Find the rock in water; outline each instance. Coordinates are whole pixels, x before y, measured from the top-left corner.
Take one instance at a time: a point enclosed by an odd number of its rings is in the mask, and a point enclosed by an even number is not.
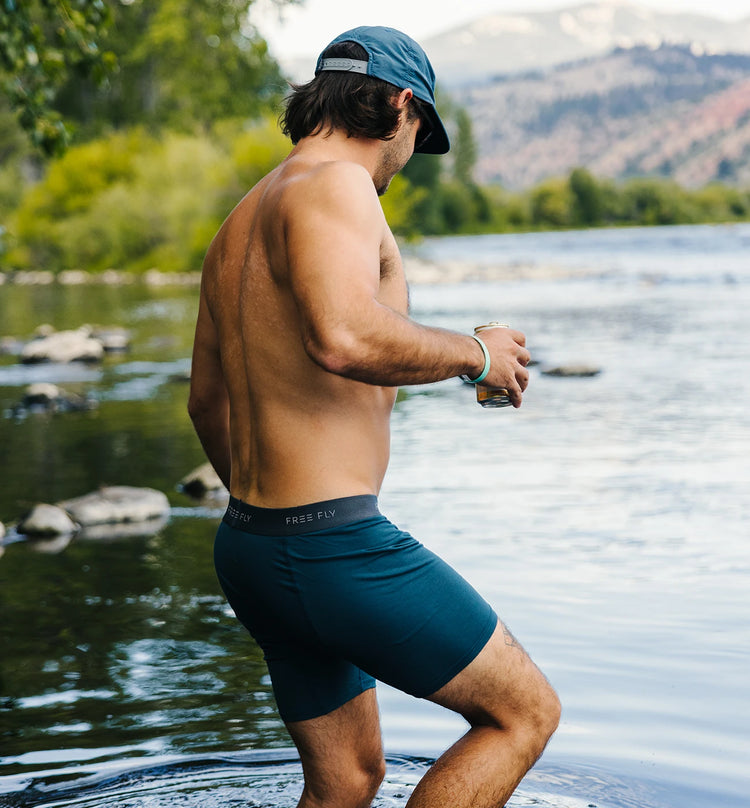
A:
[[[112,326],[110,327],[95,327],[90,336],[101,343],[103,348],[106,353],[119,352],[127,352],[130,348],[130,334],[126,329],[119,327]]]
[[[90,525],[83,527],[76,535],[76,541],[93,541],[100,542],[113,541],[130,538],[152,536],[159,532],[165,527],[169,520],[168,515],[154,519],[136,522],[124,522]]]
[[[72,518],[84,528],[94,525],[139,522],[144,522],[168,516],[170,508],[168,500],[165,494],[154,489],[125,486],[108,486],[83,496],[58,503]]]
[[[92,410],[97,406],[97,402],[91,398],[68,393],[52,383],[40,382],[28,386],[22,400],[12,408],[14,416],[23,417],[29,413],[48,412],[56,413],[61,412],[76,412]]]
[[[100,362],[105,351],[101,342],[91,337],[89,329],[83,329],[57,332],[34,339],[25,346],[21,352],[20,361],[26,364],[47,362],[66,363],[75,361],[88,362]]]
[[[19,533],[32,537],[43,537],[73,534],[78,528],[69,515],[62,507],[48,504],[37,504],[32,509],[19,523],[16,528]]]
[[[601,372],[601,368],[579,364],[568,365],[545,369],[540,372],[544,375],[558,377],[591,377],[597,375]]]
[[[192,471],[182,479],[178,485],[179,490],[195,498],[200,499],[210,494],[222,492],[226,490],[221,480],[211,464],[207,462]]]
[[[29,385],[26,389],[22,403],[26,407],[37,405],[44,407],[51,407],[54,402],[61,398],[62,393],[59,387],[55,384],[44,382],[40,382]]]

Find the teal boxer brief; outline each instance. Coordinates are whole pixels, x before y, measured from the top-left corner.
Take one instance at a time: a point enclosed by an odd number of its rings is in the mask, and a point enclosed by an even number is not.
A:
[[[215,539],[214,558],[219,581],[233,610],[264,652],[280,715],[288,723],[325,715],[373,686],[377,679],[419,698],[429,696],[448,682],[478,655],[496,628],[497,616],[483,598],[445,562],[379,513],[376,496],[362,495],[285,509],[258,508],[232,497]]]

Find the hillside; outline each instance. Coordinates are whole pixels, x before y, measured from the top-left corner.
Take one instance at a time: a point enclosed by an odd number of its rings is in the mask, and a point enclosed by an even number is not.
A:
[[[598,176],[619,178],[636,175],[665,175],[690,188],[718,179],[735,184],[750,185],[750,54],[704,54],[694,47],[663,45],[655,50],[644,46],[624,49],[542,71],[481,82],[453,93],[456,100],[465,105],[472,120],[479,153],[476,178],[481,182],[499,182],[510,188],[525,188],[547,177],[564,174],[576,166],[585,166]]]
[[[497,13],[483,16],[471,22],[427,39],[423,42],[442,85],[448,89],[500,75],[550,67],[562,63],[605,54],[615,49],[645,45],[655,48],[663,44],[690,44],[695,50],[707,53],[750,53],[750,16],[741,21],[726,21],[692,13],[660,12],[621,0],[591,3],[545,12]]]

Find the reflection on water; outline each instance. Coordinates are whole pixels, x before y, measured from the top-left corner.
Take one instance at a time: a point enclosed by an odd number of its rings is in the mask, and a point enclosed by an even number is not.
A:
[[[750,516],[750,375],[748,229],[677,229],[666,232],[571,234],[441,242],[441,249],[483,262],[527,254],[590,265],[592,272],[488,283],[413,287],[412,304],[417,319],[463,330],[499,316],[526,331],[537,366],[521,411],[483,411],[460,381],[403,390],[394,413],[392,466],[380,499],[383,511],[451,562],[487,597],[550,677],[565,705],[561,729],[511,805],[596,806],[603,808],[736,808],[746,802],[748,748],[746,718],[750,645],[747,526]],[[229,611],[213,574],[211,552],[220,506],[200,507],[176,490],[177,482],[204,459],[185,412],[186,385],[175,380],[189,365],[196,291],[132,286],[123,289],[2,287],[0,294],[1,335],[27,336],[43,320],[65,329],[89,320],[130,329],[132,354],[106,357],[100,368],[24,366],[0,356],[0,521],[11,524],[32,504],[79,496],[103,484],[149,486],[168,493],[172,518],[154,535],[105,540],[5,541],[0,570],[0,805],[163,805],[177,791],[182,805],[292,805],[300,783],[297,763],[277,756],[290,743],[275,708],[263,659]],[[379,686],[385,747],[408,755],[392,761],[381,805],[402,804],[421,767],[463,732],[463,721],[431,705]],[[46,379],[100,402],[93,411],[13,416],[26,384]],[[571,361],[601,366],[602,374],[588,379],[549,378],[543,368]]]

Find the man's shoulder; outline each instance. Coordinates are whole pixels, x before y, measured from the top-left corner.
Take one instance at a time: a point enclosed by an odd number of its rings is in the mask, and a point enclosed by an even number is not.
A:
[[[359,203],[369,199],[377,203],[377,195],[370,174],[361,164],[349,161],[338,160],[321,162],[293,174],[284,182],[283,195],[287,203],[293,206],[306,205],[313,201],[318,209],[329,207],[351,206],[355,200]]]

